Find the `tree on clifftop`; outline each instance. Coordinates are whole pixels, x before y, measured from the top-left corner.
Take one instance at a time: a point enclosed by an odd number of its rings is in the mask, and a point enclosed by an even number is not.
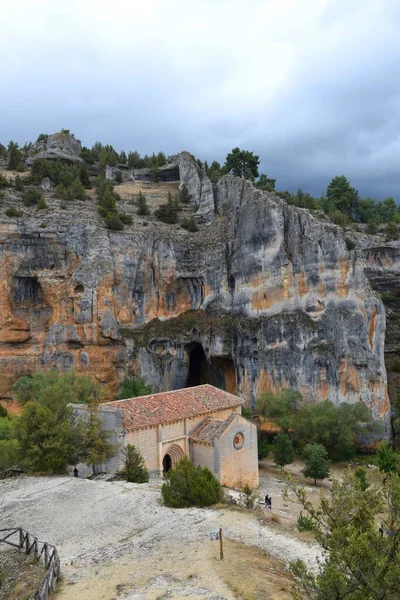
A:
[[[252,181],[259,176],[258,167],[260,163],[259,156],[253,154],[253,152],[241,150],[237,146],[226,157],[225,165],[227,172],[232,174],[232,175],[251,180]]]

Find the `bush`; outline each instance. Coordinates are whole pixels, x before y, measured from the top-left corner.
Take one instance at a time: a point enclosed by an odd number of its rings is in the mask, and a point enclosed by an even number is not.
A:
[[[150,212],[145,195],[141,192],[139,192],[138,198],[136,202],[138,208],[137,213],[139,215],[144,216],[149,214]]]
[[[373,235],[377,234],[378,228],[377,229],[377,224],[373,221],[369,221],[366,228],[366,233]]]
[[[396,473],[399,465],[399,457],[385,439],[379,446],[376,453],[377,459],[377,465],[380,471],[387,473]]]
[[[115,181],[119,184],[121,184],[123,181],[123,176],[121,171],[119,170],[117,170],[115,176]]]
[[[254,489],[249,486],[249,484],[247,484],[243,486],[242,491],[245,497],[245,507],[249,509],[253,508],[256,501],[256,494]]]
[[[23,191],[24,187],[23,183],[23,179],[18,175],[17,175],[14,181],[14,185],[16,190],[19,191]]]
[[[250,420],[253,418],[253,413],[252,409],[246,406],[243,406],[242,409],[242,416]]]
[[[9,186],[9,182],[5,176],[4,174],[0,173],[0,187],[5,187]]]
[[[195,222],[193,217],[188,218],[190,219],[186,218],[182,219],[181,223],[181,227],[189,231],[190,232],[197,232],[198,228]]]
[[[344,240],[346,244],[347,249],[349,252],[353,250],[356,246],[356,244],[351,238],[346,236],[344,239]]]
[[[152,393],[151,387],[147,385],[142,377],[134,378],[127,378],[126,376],[122,383],[121,391],[118,398],[123,399],[137,397],[145,395],[148,395]]]
[[[388,223],[385,229],[385,240],[388,241],[398,240],[400,236],[399,237],[399,232],[397,224],[395,222],[391,222],[389,223]]]
[[[369,487],[366,470],[360,467],[359,469],[358,467],[354,473],[355,477],[359,480],[361,489],[364,491]]]
[[[119,213],[119,215],[118,215],[122,223],[126,225],[132,225],[133,220],[131,215],[128,215],[123,213]]]
[[[297,520],[297,528],[300,532],[307,531],[316,531],[317,527],[315,523],[310,517],[306,516],[301,512]]]
[[[185,184],[184,183],[179,191],[178,199],[179,197],[179,202],[186,204],[189,202],[189,193],[187,188]]]
[[[349,217],[345,214],[339,211],[339,210],[335,210],[329,214],[329,216],[333,223],[343,228],[343,227],[347,226],[350,222]]]
[[[119,231],[123,230],[124,226],[118,214],[109,214],[105,219],[106,227],[110,230],[115,231]]]
[[[18,217],[22,215],[22,211],[19,210],[13,207],[9,207],[5,212],[6,216],[11,217]]]
[[[163,204],[154,213],[157,218],[161,221],[168,224],[176,224],[178,221],[178,212],[176,208],[167,204]]]
[[[194,466],[186,455],[177,465],[175,469],[169,471],[166,475],[167,482],[162,485],[162,494],[164,505],[174,508],[182,508],[194,506],[204,507],[218,503],[221,497],[221,486],[209,469],[198,466]]]
[[[8,413],[6,408],[2,405],[0,403],[0,418],[2,418],[7,417]]]
[[[37,207],[41,210],[47,208],[47,204],[44,198],[42,196],[41,199],[40,199]]]
[[[129,482],[136,483],[144,483],[149,481],[149,473],[145,466],[144,460],[140,452],[136,449],[134,445],[128,444],[123,450],[124,458],[125,456],[124,467],[120,472],[120,476]]]
[[[30,206],[39,204],[40,201],[43,197],[39,189],[34,187],[29,187],[26,191],[23,196],[23,201],[26,206]]]

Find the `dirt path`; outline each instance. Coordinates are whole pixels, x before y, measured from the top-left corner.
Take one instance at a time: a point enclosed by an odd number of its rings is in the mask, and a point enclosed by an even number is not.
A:
[[[232,600],[236,597],[217,568],[218,543],[209,541],[209,532],[221,526],[227,539],[237,542],[232,551],[237,554],[241,545],[257,547],[286,562],[300,557],[311,566],[315,566],[318,547],[311,543],[277,532],[275,528],[261,523],[257,515],[246,511],[235,511],[228,509],[168,509],[160,504],[160,485],[156,483],[139,485],[120,482],[111,483],[70,478],[24,478],[0,482],[0,510],[2,527],[20,525],[40,538],[56,545],[60,554],[64,579],[58,597],[73,600],[77,597],[81,600],[124,598],[160,598],[166,592],[174,599],[187,598],[212,600]]]

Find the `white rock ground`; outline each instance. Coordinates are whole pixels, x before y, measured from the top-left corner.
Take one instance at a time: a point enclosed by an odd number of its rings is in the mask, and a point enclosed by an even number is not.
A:
[[[160,504],[160,483],[138,485],[121,482],[93,481],[68,477],[27,477],[0,482],[0,505],[1,527],[21,526],[39,538],[57,546],[61,558],[63,581],[57,598],[88,600],[123,598],[129,599],[184,598],[211,600],[234,600],[234,595],[216,575],[211,564],[218,557],[219,543],[209,541],[209,532],[221,526],[225,537],[265,549],[270,554],[285,561],[301,558],[311,566],[315,566],[318,549],[316,545],[278,533],[272,528],[261,524],[253,513],[234,511],[227,509],[169,509]]]

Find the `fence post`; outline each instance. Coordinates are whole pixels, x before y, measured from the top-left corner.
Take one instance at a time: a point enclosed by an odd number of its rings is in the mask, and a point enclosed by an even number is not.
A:
[[[22,528],[19,528],[19,547],[22,548],[24,543],[24,536]]]

